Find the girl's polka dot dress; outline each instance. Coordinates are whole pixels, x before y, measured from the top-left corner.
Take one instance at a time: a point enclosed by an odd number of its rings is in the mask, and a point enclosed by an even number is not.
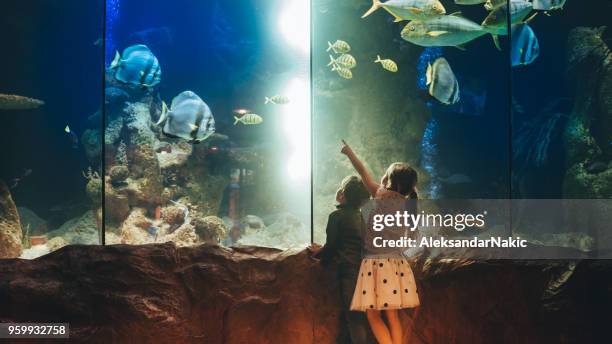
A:
[[[420,304],[413,273],[407,260],[403,258],[380,258],[376,259],[363,259],[361,265],[354,295],[352,301],[351,310],[360,311],[365,311],[368,309],[380,310],[391,309],[414,308]]]

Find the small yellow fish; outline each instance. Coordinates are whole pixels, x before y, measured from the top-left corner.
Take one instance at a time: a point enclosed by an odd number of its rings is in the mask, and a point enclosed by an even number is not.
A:
[[[348,53],[351,49],[350,45],[346,42],[341,40],[336,40],[332,45],[332,43],[328,41],[328,49],[325,51],[329,52],[331,50],[335,52],[333,53]]]
[[[249,113],[239,117],[234,116],[235,121],[233,125],[237,125],[240,121],[243,125],[255,125],[259,124],[263,122],[263,118],[257,114]]]
[[[335,65],[332,67],[332,71],[336,71],[338,74],[340,76],[346,79],[352,79],[353,75],[352,76],[352,72],[350,69],[341,67],[337,65]]]
[[[265,104],[272,103],[270,104],[279,105],[284,105],[289,103],[290,101],[290,99],[288,97],[280,95],[274,95],[276,96],[269,97],[265,97]]]
[[[357,62],[353,56],[349,54],[343,54],[336,58],[336,59],[332,56],[330,54],[330,61],[327,66],[330,66],[337,65],[337,66],[350,69],[356,67]]]
[[[391,72],[396,72],[398,71],[398,67],[396,63],[393,60],[389,59],[381,59],[379,55],[377,55],[377,59],[373,62],[377,63],[381,63],[382,67],[387,70]]]

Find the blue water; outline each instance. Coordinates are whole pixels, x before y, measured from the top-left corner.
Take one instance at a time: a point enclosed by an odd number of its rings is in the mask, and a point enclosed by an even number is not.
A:
[[[26,2],[5,2],[0,17],[0,38],[5,48],[0,56],[0,93],[13,93],[45,100],[46,105],[36,110],[7,112],[1,114],[2,121],[0,179],[9,180],[21,174],[25,167],[34,171],[13,191],[13,195],[19,205],[27,206],[44,215],[50,207],[67,202],[85,203],[86,198],[81,171],[89,165],[82,150],[74,150],[64,128],[68,123],[79,136],[87,125],[87,117],[93,114],[100,105],[102,97],[102,56],[100,47],[93,43],[102,36],[102,18],[103,0],[55,2],[57,1],[34,0]]]

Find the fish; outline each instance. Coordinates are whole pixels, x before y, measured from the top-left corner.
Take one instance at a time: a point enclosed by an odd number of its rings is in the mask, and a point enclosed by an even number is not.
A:
[[[146,45],[139,44],[128,47],[124,50],[122,55],[117,51],[113,60],[109,68],[114,71],[114,76],[116,80],[123,83],[141,86],[142,87],[152,87],[158,84],[161,80],[161,68],[156,57]]]
[[[276,96],[269,97],[265,97],[265,104],[269,104],[270,103],[276,105],[284,105],[289,103],[290,101],[290,99],[288,97],[280,95],[274,95]]]
[[[505,2],[500,5],[493,8],[489,14],[484,20],[481,25],[487,32],[491,33],[495,45],[498,50],[501,50],[501,47],[498,35],[508,35],[508,4]],[[530,2],[523,0],[510,0],[510,15],[511,25],[522,23],[532,10],[533,8]],[[530,21],[533,17],[524,21],[526,22]]]
[[[499,6],[503,4],[506,4],[508,0],[486,0],[486,1],[484,6],[486,10],[490,11]]]
[[[66,132],[69,136],[70,140],[72,144],[72,148],[77,149],[79,144],[79,142],[78,135],[71,130],[68,124],[66,127],[64,128],[65,134]]]
[[[257,114],[249,113],[240,117],[234,116],[235,121],[233,125],[238,125],[236,124],[241,123],[244,125],[255,125],[259,124],[263,122],[263,118]]]
[[[460,99],[460,91],[458,82],[448,62],[445,58],[441,57],[434,61],[433,65],[429,64],[427,71],[427,81],[426,83],[429,87],[428,91],[430,95],[442,103],[448,105],[457,103]]]
[[[459,5],[473,5],[482,4],[486,2],[486,0],[454,0],[455,3]]]
[[[328,41],[328,45],[327,52],[332,51],[335,53],[346,53],[350,52],[351,48],[349,44],[346,42],[342,40],[336,40],[332,45],[332,43]]]
[[[101,38],[99,38],[95,41],[93,43],[94,46],[102,46],[102,45],[104,41],[104,39],[100,37]]]
[[[339,76],[346,79],[352,79],[353,75],[351,70],[347,68],[340,67],[340,66],[335,65],[332,67],[332,71],[336,71]]]
[[[0,94],[0,110],[22,110],[35,109],[45,104],[45,102],[41,100],[36,99],[22,96],[9,94]]]
[[[395,18],[395,22],[398,22],[406,20],[417,20],[446,14],[446,11],[443,5],[437,0],[390,0],[383,3],[379,0],[372,0],[372,6],[361,18],[365,18],[380,8],[384,8],[388,12]]]
[[[503,4],[494,8],[484,20],[481,25],[487,31],[495,35],[508,35],[508,25],[507,21],[508,15],[508,6],[505,1]],[[533,8],[532,4],[528,1],[522,0],[510,0],[510,15],[512,25],[520,23],[529,15]]]
[[[329,55],[330,59],[328,66],[338,66],[344,68],[352,69],[352,68],[356,67],[357,63],[357,62],[353,56],[349,54],[343,54],[336,58],[335,58],[331,55]]]
[[[380,59],[382,58],[378,55],[377,54],[377,59],[373,62],[376,63],[381,63],[382,67],[387,70],[391,72],[396,72],[398,71],[398,67],[396,63],[393,60],[389,59]]]
[[[538,40],[532,28],[527,24],[518,24],[512,26],[511,37],[511,62],[513,67],[524,65],[528,65],[534,62],[540,54],[540,48]]]
[[[169,110],[165,102],[162,102],[162,114],[156,124],[159,126],[163,123],[162,133],[170,137],[180,138],[192,143],[199,143],[210,137],[215,131],[215,120],[209,107],[198,95],[191,91],[183,91],[172,100],[170,109]]]
[[[410,22],[402,29],[401,34],[402,39],[417,45],[426,47],[439,46],[454,46],[463,49],[463,45],[488,33],[478,24],[460,16],[457,12],[450,15],[436,17],[426,20],[415,20]]]
[[[534,10],[539,10],[543,11],[556,10],[563,9],[564,6],[566,2],[566,0],[532,0]]]

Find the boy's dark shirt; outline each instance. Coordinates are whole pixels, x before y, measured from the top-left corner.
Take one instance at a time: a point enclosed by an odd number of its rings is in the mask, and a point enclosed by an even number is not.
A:
[[[324,264],[334,261],[338,264],[341,271],[349,272],[352,271],[357,272],[361,263],[362,233],[364,226],[362,215],[359,209],[342,205],[338,205],[336,210],[329,215],[326,231],[327,236],[325,245],[317,255]]]

